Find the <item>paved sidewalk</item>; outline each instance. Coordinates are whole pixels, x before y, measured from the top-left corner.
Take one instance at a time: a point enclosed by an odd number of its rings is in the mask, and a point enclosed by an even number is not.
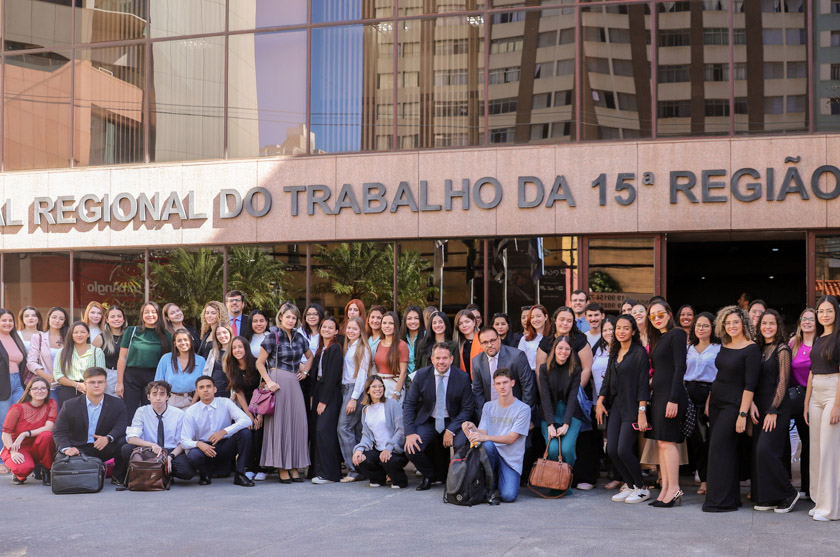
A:
[[[590,492],[579,492],[560,500],[542,500],[523,490],[517,503],[467,508],[442,504],[442,486],[420,494],[414,490],[418,480],[412,479],[408,489],[370,488],[367,482],[316,486],[309,483],[282,485],[274,479],[248,489],[232,485],[232,479],[214,479],[212,486],[198,486],[197,481],[177,483],[168,493],[117,492],[109,483],[100,494],[56,496],[31,478],[24,486],[12,486],[7,475],[0,477],[0,555],[134,554],[163,555],[373,555],[574,555],[591,554],[694,555],[837,555],[840,522],[818,523],[807,517],[812,504],[801,500],[792,514],[759,513],[747,508],[734,513],[710,514],[701,512],[701,497],[694,494],[693,484],[681,508],[655,509],[645,505],[614,504],[601,486]]]

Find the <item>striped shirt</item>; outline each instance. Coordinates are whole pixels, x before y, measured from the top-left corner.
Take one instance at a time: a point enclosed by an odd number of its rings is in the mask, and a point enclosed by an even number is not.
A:
[[[102,349],[89,345],[89,349],[84,354],[80,356],[74,346],[64,347],[60,349],[56,355],[53,371],[54,378],[57,382],[61,377],[65,377],[73,381],[83,381],[84,377],[84,372],[91,367],[105,367],[105,356]],[[62,369],[62,353],[65,348],[72,350],[72,357],[70,369],[66,370]]]

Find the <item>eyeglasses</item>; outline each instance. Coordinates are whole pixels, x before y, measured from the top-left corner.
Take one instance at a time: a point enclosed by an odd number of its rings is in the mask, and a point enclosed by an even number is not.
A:
[[[802,322],[814,322],[816,321],[815,317],[803,317],[799,320]]]
[[[45,391],[49,390],[46,387],[42,386],[40,387],[34,387],[30,388],[30,391],[33,392]]]
[[[655,313],[651,313],[648,318],[652,321],[665,318],[668,314],[665,312],[659,312]]]
[[[490,340],[480,341],[480,345],[484,346],[488,346],[494,344],[499,341],[499,337],[495,337],[494,339]]]

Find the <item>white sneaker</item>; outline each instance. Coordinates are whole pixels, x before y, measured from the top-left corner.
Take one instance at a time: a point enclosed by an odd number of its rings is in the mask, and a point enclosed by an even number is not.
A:
[[[589,483],[584,482],[582,483],[577,484],[576,488],[580,490],[586,491],[594,489],[594,485]]]
[[[633,490],[627,486],[623,485],[618,493],[612,496],[611,500],[614,502],[624,502],[632,493],[633,495]]]
[[[630,504],[640,503],[649,499],[650,497],[650,493],[648,489],[635,488],[631,493],[623,502]]]
[[[819,514],[814,514],[812,518],[816,521],[828,522],[831,520],[830,519],[823,515]]]
[[[775,506],[763,505],[756,505],[752,508],[756,511],[764,512],[765,511],[770,511],[775,509]]]
[[[249,471],[245,473],[245,475],[246,477],[251,480],[254,480],[255,476],[255,473]]]
[[[267,478],[267,474],[264,472],[259,472],[255,474],[253,479],[256,481],[265,481]]]
[[[402,489],[401,486],[395,484],[391,484],[391,488],[394,489]]]
[[[369,486],[373,488],[381,487],[381,484],[376,483],[372,482],[370,482]]]
[[[329,480],[319,476],[314,478],[310,481],[314,484],[324,484],[335,483],[331,480]]]
[[[808,513],[810,517],[814,517],[815,515],[815,513],[816,507],[809,510],[809,513]]]

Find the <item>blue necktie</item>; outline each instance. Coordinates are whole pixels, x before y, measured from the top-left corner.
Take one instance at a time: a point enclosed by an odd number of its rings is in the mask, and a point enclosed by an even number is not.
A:
[[[439,379],[436,390],[435,421],[435,428],[438,433],[442,433],[445,428],[444,414],[445,410],[445,393],[444,376],[435,372],[435,376]]]

